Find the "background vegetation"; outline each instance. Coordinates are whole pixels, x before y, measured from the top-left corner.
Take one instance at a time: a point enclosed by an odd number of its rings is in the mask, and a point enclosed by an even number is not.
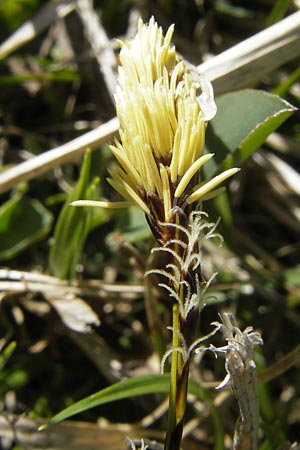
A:
[[[143,215],[133,207],[123,210],[90,210],[70,208],[67,203],[77,198],[119,200],[106,182],[107,170],[114,162],[107,145],[100,145],[86,156],[83,164],[80,156],[41,175],[19,183],[1,194],[0,219],[0,394],[2,407],[0,430],[2,448],[113,449],[123,448],[125,435],[162,440],[167,417],[158,410],[159,404],[164,411],[164,394],[141,396],[100,406],[76,416],[76,421],[54,426],[45,433],[36,433],[36,425],[74,402],[123,378],[139,374],[150,374],[159,372],[158,358],[153,349],[144,298],[144,272],[153,242]],[[227,194],[206,205],[212,219],[222,218],[219,230],[226,240],[223,247],[211,244],[205,249],[206,272],[219,271],[213,299],[201,317],[201,334],[208,332],[219,311],[229,309],[234,312],[242,329],[249,325],[261,331],[265,343],[257,355],[258,371],[261,375],[259,387],[264,449],[290,448],[286,442],[300,442],[300,380],[299,376],[300,296],[300,214],[299,210],[300,178],[300,118],[295,114],[283,125],[243,164],[241,173],[230,182]],[[48,150],[70,141],[114,117],[114,108],[103,66],[106,57],[100,62],[86,34],[84,17],[74,11],[62,18],[54,18],[32,39],[0,60],[0,158],[3,171]],[[93,10],[101,19],[106,42],[117,66],[118,50],[116,39],[134,31],[138,12],[146,21],[152,13],[165,30],[172,23],[176,24],[174,42],[179,53],[192,64],[197,65],[210,54],[218,54],[295,11],[295,3],[287,1],[164,0],[150,1],[95,1]],[[184,449],[230,448],[237,412],[233,399],[218,397],[212,385],[224,378],[224,364],[207,355],[201,363],[195,357],[194,379],[203,381],[202,402],[191,397],[187,418],[197,420],[184,442]],[[296,107],[300,103],[299,57],[254,81],[248,86],[278,93]],[[40,0],[3,0],[0,4],[0,39],[2,43],[26,20],[34,18],[41,8],[49,7],[47,14],[51,19],[51,4]],[[157,323],[168,345],[170,337],[165,330],[166,323]],[[263,372],[276,361],[278,365]],[[158,415],[148,417],[155,410]]]

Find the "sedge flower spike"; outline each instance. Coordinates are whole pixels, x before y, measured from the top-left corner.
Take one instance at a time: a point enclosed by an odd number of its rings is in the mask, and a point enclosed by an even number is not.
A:
[[[199,170],[214,154],[203,154],[206,124],[214,115],[216,110],[211,83],[203,77],[199,77],[199,84],[193,81],[189,68],[179,59],[171,42],[174,26],[169,27],[165,37],[152,16],[148,24],[139,21],[138,32],[133,39],[121,43],[120,62],[118,82],[115,96],[117,113],[120,124],[120,140],[116,140],[111,149],[119,164],[117,168],[110,171],[109,182],[121,195],[143,209],[156,239],[161,242],[165,241],[164,232],[160,224],[175,221],[174,210],[180,209],[187,216],[191,210],[191,204],[204,199],[223,181],[235,173],[239,169],[231,169],[206,182],[199,180]],[[201,95],[196,94],[200,85]]]

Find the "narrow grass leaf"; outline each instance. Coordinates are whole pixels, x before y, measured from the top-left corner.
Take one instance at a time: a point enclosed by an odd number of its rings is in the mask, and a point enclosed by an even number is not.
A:
[[[16,348],[17,345],[15,341],[14,341],[9,344],[1,351],[0,356],[0,371],[5,367],[6,363],[10,358],[14,352]]]
[[[76,186],[64,205],[57,221],[54,233],[54,242],[51,248],[49,259],[49,273],[54,276],[64,279],[72,279],[75,275],[76,267],[80,258],[85,242],[89,232],[92,228],[105,220],[109,213],[107,211],[93,208],[80,208],[69,205],[72,201],[88,198],[93,199],[96,195],[96,189],[99,179],[90,183],[91,156],[91,152],[87,151],[85,155],[82,165],[78,182]],[[97,214],[97,220],[94,219]]]
[[[160,393],[165,394],[169,393],[170,383],[170,377],[168,373],[163,374],[155,374],[138,376],[120,381],[89,396],[73,404],[57,414],[46,423],[42,428],[59,422],[79,413],[98,406],[119,400],[125,399],[141,395],[153,394]],[[189,381],[189,392],[203,400],[207,396],[200,385],[192,380]]]

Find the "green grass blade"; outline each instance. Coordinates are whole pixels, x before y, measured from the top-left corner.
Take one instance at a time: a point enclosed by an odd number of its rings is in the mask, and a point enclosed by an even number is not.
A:
[[[17,345],[15,341],[13,341],[4,348],[0,353],[0,371],[4,368],[7,362],[15,351]]]
[[[83,208],[75,207],[70,205],[71,201],[86,199],[92,199],[96,198],[96,189],[99,179],[90,182],[91,162],[91,152],[87,150],[82,165],[78,182],[72,193],[67,199],[64,205],[57,221],[54,233],[54,242],[51,248],[49,259],[49,273],[54,276],[64,279],[70,279],[74,278],[77,264],[81,255],[88,234],[93,227],[104,221],[108,214],[108,212],[104,210],[92,208]],[[96,214],[99,219],[96,220]]]
[[[169,372],[164,374],[155,374],[138,376],[120,381],[89,396],[73,404],[57,414],[48,421],[43,427],[57,423],[79,413],[87,410],[91,408],[115,401],[142,395],[158,393],[169,394],[170,378]],[[189,381],[189,392],[203,400],[207,397],[200,385],[192,380]]]
[[[123,380],[103,389],[98,392],[87,397],[77,402],[60,412],[52,418],[50,420],[46,425],[54,424],[81,412],[85,411],[91,408],[115,401],[137,396],[156,393],[169,393],[169,374],[155,374],[153,375],[147,375],[139,376]]]

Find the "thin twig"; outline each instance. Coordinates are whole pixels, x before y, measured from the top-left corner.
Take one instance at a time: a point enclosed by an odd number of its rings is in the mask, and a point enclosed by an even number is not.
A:
[[[75,5],[74,0],[51,0],[46,3],[33,17],[25,22],[7,39],[0,45],[0,59],[4,58],[14,51],[32,40],[53,22],[56,18],[62,18],[68,14],[74,9]]]
[[[89,0],[77,0],[77,9],[82,21],[92,52],[97,60],[107,89],[112,99],[115,92],[116,84],[116,75],[114,71],[115,64],[115,56],[110,44],[109,39],[100,21]]]
[[[7,191],[17,184],[24,181],[32,179],[59,165],[64,164],[73,160],[80,156],[87,148],[94,149],[111,140],[118,130],[119,123],[116,117],[111,120],[89,132],[54,149],[50,150],[5,171],[0,176],[0,193]]]
[[[197,67],[197,71],[206,75],[213,84],[216,95],[245,87],[261,79],[265,75],[300,55],[300,10],[268,28],[243,41],[202,64]]]
[[[103,282],[99,280],[84,280],[80,282],[74,281],[70,282],[46,275],[37,273],[12,270],[0,269],[0,292],[38,292],[50,295],[59,295],[63,297],[67,293],[79,296],[86,296],[100,298],[115,298],[120,300],[140,298],[144,292],[144,288],[142,285],[114,284]]]

